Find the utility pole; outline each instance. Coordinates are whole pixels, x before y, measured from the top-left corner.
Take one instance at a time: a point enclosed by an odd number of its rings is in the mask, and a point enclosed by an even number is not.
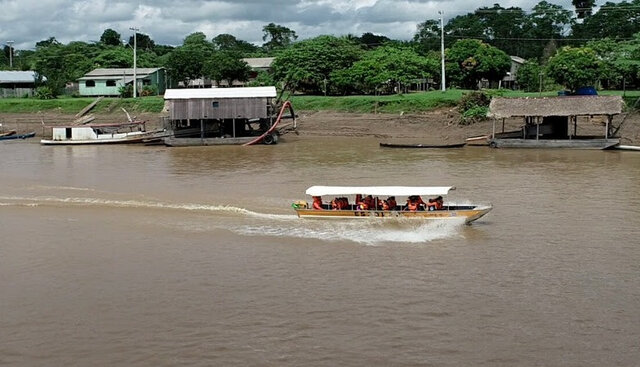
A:
[[[134,31],[134,38],[133,59],[133,98],[137,98],[137,77],[136,73],[137,53],[137,33],[139,30],[139,28],[133,27],[128,28],[133,31]]]
[[[441,35],[441,89],[444,93],[446,91],[445,72],[445,58],[444,37],[444,25],[443,21],[444,13],[443,11],[437,11],[440,15]]]
[[[7,41],[7,45],[9,46],[10,69],[12,69],[12,57],[13,52],[12,43],[13,45],[14,41]]]

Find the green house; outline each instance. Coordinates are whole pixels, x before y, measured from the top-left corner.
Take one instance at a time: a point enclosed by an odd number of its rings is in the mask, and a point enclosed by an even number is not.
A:
[[[132,85],[134,78],[134,68],[119,68],[107,69],[102,68],[95,69],[79,79],[79,94],[83,96],[120,96],[119,88],[125,85]],[[165,68],[136,68],[137,91],[139,95],[145,86],[153,86],[157,93],[162,95],[167,87],[167,74]]]

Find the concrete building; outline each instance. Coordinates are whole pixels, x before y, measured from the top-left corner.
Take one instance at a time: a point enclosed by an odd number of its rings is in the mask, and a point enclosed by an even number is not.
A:
[[[120,96],[119,87],[133,83],[133,68],[112,68],[110,69],[95,69],[79,79],[79,94],[82,96]],[[158,94],[162,95],[167,87],[167,74],[164,68],[136,68],[137,90],[140,95],[145,86],[152,86],[156,89]]]

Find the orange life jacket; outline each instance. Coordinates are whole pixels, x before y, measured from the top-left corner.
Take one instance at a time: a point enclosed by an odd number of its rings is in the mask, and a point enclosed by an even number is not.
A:
[[[313,206],[314,209],[317,210],[323,210],[324,208],[322,206],[322,201],[320,200],[314,199]]]

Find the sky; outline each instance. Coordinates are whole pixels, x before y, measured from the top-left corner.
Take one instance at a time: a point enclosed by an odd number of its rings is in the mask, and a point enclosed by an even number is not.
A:
[[[65,44],[71,41],[97,42],[106,28],[115,29],[125,41],[133,34],[130,28],[135,27],[152,38],[156,44],[179,46],[186,36],[195,32],[204,32],[209,40],[219,34],[228,33],[238,38],[258,45],[262,45],[262,27],[271,22],[288,27],[296,32],[300,40],[326,34],[339,36],[349,34],[358,35],[367,32],[383,35],[393,39],[408,40],[415,34],[417,24],[428,19],[439,19],[438,11],[443,11],[445,19],[471,12],[482,6],[492,7],[495,2],[506,8],[516,6],[528,11],[541,0],[294,0],[189,0],[183,1],[153,0],[132,1],[112,0],[0,0],[0,45],[13,40],[15,49],[33,49],[36,42],[53,37]],[[573,10],[570,0],[548,0],[548,2]],[[605,0],[597,0],[595,4],[603,4]]]

